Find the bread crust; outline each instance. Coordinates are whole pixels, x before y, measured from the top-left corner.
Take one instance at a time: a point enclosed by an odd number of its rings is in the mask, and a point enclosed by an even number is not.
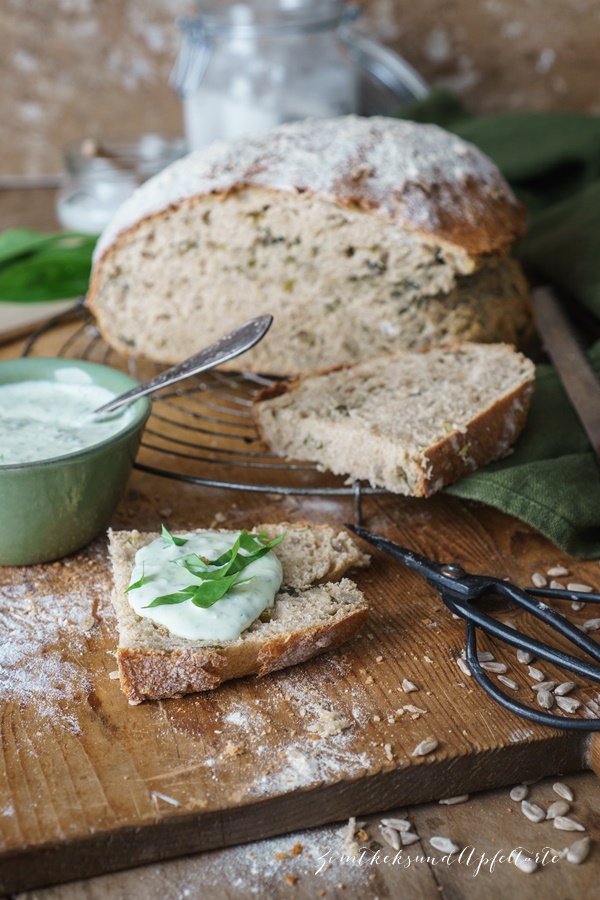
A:
[[[178,638],[167,633],[148,619],[137,616],[130,606],[125,591],[129,584],[136,551],[159,536],[135,532],[110,532],[109,545],[114,574],[113,605],[116,611],[119,634],[117,657],[121,687],[132,705],[148,699],[162,699],[216,688],[225,681],[250,675],[263,675],[302,662],[340,645],[356,634],[368,615],[369,603],[353,582],[347,579],[334,583],[306,586],[301,590],[286,586],[276,597],[273,612],[274,621],[282,611],[285,628],[255,622],[238,640],[219,643]],[[264,527],[273,537],[285,530],[296,536],[296,546],[306,551],[307,530],[314,534],[321,550],[326,542],[339,557],[337,564],[321,568],[323,575],[347,570],[351,566],[368,565],[369,557],[360,550],[347,532],[337,533],[328,526],[292,525],[282,523]],[[286,606],[294,611],[311,602],[331,604],[326,616],[316,617],[314,623],[285,624],[295,616],[285,616]],[[296,567],[287,564],[284,557],[281,566],[297,581]],[[339,552],[334,549],[339,538],[342,542]]]

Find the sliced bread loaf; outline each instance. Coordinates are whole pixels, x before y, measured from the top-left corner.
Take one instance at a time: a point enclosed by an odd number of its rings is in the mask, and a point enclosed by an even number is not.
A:
[[[283,570],[283,581],[273,607],[246,629],[238,640],[219,642],[189,640],[174,635],[148,618],[137,615],[130,604],[126,591],[130,584],[136,552],[157,538],[157,534],[132,532],[111,532],[109,546],[114,576],[113,605],[116,611],[119,636],[117,659],[122,690],[133,705],[148,699],[160,699],[217,688],[223,681],[252,674],[263,675],[301,662],[340,645],[355,634],[367,617],[369,603],[353,582],[345,578],[333,584],[330,579],[338,579],[351,567],[368,565],[369,557],[358,549],[350,535],[327,526],[282,524],[261,525],[255,531],[266,531],[271,540],[286,531],[286,537],[275,549]]]
[[[101,237],[96,249],[88,301],[108,342],[125,355],[141,355],[168,364],[183,359],[254,315],[273,313],[274,325],[265,339],[242,358],[243,369],[278,374],[304,373],[320,367],[351,363],[389,350],[460,340],[522,342],[530,330],[532,319],[527,285],[517,262],[509,256],[511,244],[523,231],[524,213],[493,163],[473,146],[437,127],[378,117],[294,122],[257,138],[212,146],[180,160],[142,186],[127,200]]]
[[[265,442],[275,453],[291,459],[316,461],[320,467],[404,495],[428,496],[472,470],[507,454],[524,426],[534,382],[535,365],[508,345],[466,344],[415,351],[399,351],[350,366],[283,383],[262,393],[254,407],[254,414]]]

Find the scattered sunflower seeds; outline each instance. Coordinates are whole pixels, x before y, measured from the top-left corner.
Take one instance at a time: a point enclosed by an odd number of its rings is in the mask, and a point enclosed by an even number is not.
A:
[[[554,690],[555,696],[564,696],[570,693],[576,687],[575,683],[571,681],[567,681],[557,686]]]
[[[590,838],[587,836],[575,842],[574,842],[568,850],[566,856],[567,861],[577,865],[583,863],[588,857],[591,847],[591,843]]]
[[[517,682],[510,678],[502,674],[498,676],[498,680],[503,684],[509,688],[513,690],[518,690],[519,686]]]
[[[545,680],[545,677],[542,671],[532,666],[528,666],[528,672],[531,678],[535,681],[541,682]]]
[[[569,575],[569,570],[563,566],[558,565],[547,569],[547,575],[551,577],[560,577]]]
[[[560,799],[551,803],[547,811],[546,818],[548,820],[552,820],[559,816],[565,816],[570,810],[570,805],[565,799]]]
[[[569,831],[586,831],[585,827],[580,823],[570,817],[558,816],[553,821],[554,827],[560,830]]]
[[[401,845],[400,834],[392,828],[388,826],[380,826],[381,835],[386,842],[396,851],[400,850]]]
[[[533,691],[539,691],[543,690],[548,691],[552,691],[556,686],[556,682],[552,681],[546,681],[540,682],[530,686]]]
[[[434,836],[430,838],[430,844],[436,849],[446,854],[450,854],[459,852],[459,846],[454,843],[451,839],[440,836]]]
[[[515,857],[513,861],[516,867],[521,871],[527,874],[531,874],[537,870],[537,864],[534,860],[519,853]]]
[[[539,806],[524,799],[521,804],[521,810],[524,816],[534,823],[538,823],[546,819],[546,812]]]
[[[546,690],[539,690],[536,697],[537,703],[542,709],[550,709],[553,705],[555,699],[553,695],[550,691]]]
[[[582,702],[578,698],[563,696],[557,696],[556,699],[557,704],[560,709],[568,713],[575,713],[582,707]]]
[[[424,756],[436,750],[440,744],[434,737],[428,737],[416,746],[411,755],[412,757]]]
[[[468,665],[466,661],[462,657],[458,657],[456,661],[458,666],[463,673],[467,676],[471,677],[472,674]]]
[[[549,587],[554,590],[563,590],[565,589],[563,584],[553,579],[550,583]]]
[[[518,649],[516,654],[518,662],[522,663],[527,665],[532,662],[533,658],[532,654],[524,650]]]
[[[600,629],[600,618],[593,618],[585,621],[581,626],[582,630],[586,632],[595,631]]]
[[[406,693],[415,692],[420,689],[411,681],[405,678],[402,683],[402,690]]]
[[[503,674],[507,672],[507,667],[504,663],[493,661],[491,662],[480,662],[481,668],[492,673],[497,674]]]
[[[567,590],[580,593],[591,593],[594,589],[589,585],[584,583],[570,582],[567,585]]]
[[[381,818],[381,825],[386,827],[390,827],[400,832],[406,832],[410,830],[412,826],[412,824],[409,820],[400,818]]]
[[[528,796],[529,792],[528,786],[524,784],[520,784],[513,787],[510,792],[510,798],[514,801],[519,802],[523,800]]]
[[[539,588],[543,588],[547,586],[548,582],[546,577],[542,574],[538,572],[534,572],[531,576],[531,581],[534,586]]]
[[[477,651],[477,657],[480,663],[486,662],[490,662],[494,661],[495,657],[491,652],[487,651]]]
[[[453,805],[460,804],[469,800],[469,794],[465,794],[459,795],[453,797],[440,799],[439,802],[440,805]]]
[[[571,608],[572,610],[577,612],[583,610],[585,606],[585,603],[581,601],[573,601],[571,604]]]
[[[574,794],[570,787],[565,784],[566,783],[558,782],[553,785],[553,790],[559,797],[573,803],[574,798]]]
[[[408,846],[420,840],[419,835],[411,832],[400,832],[400,839],[403,846]]]

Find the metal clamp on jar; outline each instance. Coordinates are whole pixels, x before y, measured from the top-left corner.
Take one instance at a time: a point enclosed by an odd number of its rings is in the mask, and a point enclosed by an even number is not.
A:
[[[353,26],[361,11],[338,0],[263,0],[259,2],[199,7],[198,16],[181,20],[182,44],[170,81],[182,98],[187,141],[190,149],[197,149],[219,139],[229,139],[264,132],[281,123],[309,117],[324,118],[352,113],[391,113],[407,102],[426,93],[427,86],[417,73],[397,55],[354,31]]]

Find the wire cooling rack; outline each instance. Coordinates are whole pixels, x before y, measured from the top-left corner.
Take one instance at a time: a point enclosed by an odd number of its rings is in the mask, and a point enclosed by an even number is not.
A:
[[[152,412],[145,429],[135,467],[149,473],[200,486],[270,493],[354,498],[355,520],[360,521],[362,495],[386,492],[358,482],[348,485],[341,478],[319,471],[314,464],[286,460],[266,451],[260,442],[251,412],[254,399],[261,390],[274,384],[274,379],[252,373],[213,370],[193,377],[153,395]],[[28,356],[54,356],[98,362],[126,372],[138,381],[144,381],[165,368],[145,360],[125,359],[108,346],[101,336],[92,315],[79,303],[71,310],[48,321],[31,336],[23,353]]]

